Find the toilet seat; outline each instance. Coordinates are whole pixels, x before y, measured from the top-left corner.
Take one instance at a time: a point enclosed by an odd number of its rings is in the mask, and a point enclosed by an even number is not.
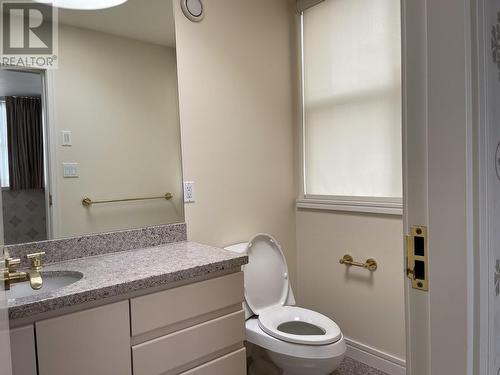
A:
[[[334,343],[341,339],[342,335],[340,328],[337,324],[327,317],[315,311],[293,306],[280,306],[267,309],[261,312],[258,317],[258,322],[261,329],[268,334],[278,339],[296,344],[313,345],[325,345]]]
[[[246,339],[251,343],[271,351],[285,355],[291,356],[296,358],[319,359],[328,359],[344,355],[346,348],[345,340],[343,336],[335,343],[319,346],[298,344],[287,342],[272,336],[263,331],[258,322],[258,318],[254,317],[247,320],[246,323]]]
[[[258,315],[263,311],[272,307],[283,306],[287,300],[289,287],[288,271],[286,262],[281,248],[276,240],[268,234],[258,234],[249,241],[246,251],[249,258],[248,264],[243,266],[244,276],[245,300],[251,310],[254,314]]]

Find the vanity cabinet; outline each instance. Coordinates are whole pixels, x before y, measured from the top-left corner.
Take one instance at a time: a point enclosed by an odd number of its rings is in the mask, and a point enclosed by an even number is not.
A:
[[[11,337],[15,375],[111,375],[159,375],[163,374],[202,375],[246,375],[246,356],[243,344],[245,337],[245,321],[242,303],[244,298],[243,273],[237,272],[226,275],[90,309],[35,322],[34,325],[13,329]]]

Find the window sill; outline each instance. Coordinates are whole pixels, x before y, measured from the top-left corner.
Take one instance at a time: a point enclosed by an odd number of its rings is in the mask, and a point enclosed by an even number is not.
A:
[[[363,200],[363,198],[357,199],[350,199],[334,198],[326,199],[305,198],[296,200],[296,209],[336,211],[351,212],[377,214],[401,216],[403,215],[403,205],[401,202],[385,200],[382,197],[380,200],[376,199]]]

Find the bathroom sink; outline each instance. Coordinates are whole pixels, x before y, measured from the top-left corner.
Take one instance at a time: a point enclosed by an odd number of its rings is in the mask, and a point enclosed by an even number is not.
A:
[[[83,276],[81,272],[59,271],[57,272],[42,272],[43,283],[41,289],[37,290],[33,290],[30,286],[29,282],[24,282],[12,284],[9,290],[6,291],[6,297],[9,299],[14,299],[46,293],[72,284],[80,280]]]

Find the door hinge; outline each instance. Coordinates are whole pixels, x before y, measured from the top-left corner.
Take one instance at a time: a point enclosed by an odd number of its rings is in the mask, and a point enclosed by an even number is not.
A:
[[[412,282],[412,287],[419,290],[428,291],[429,289],[428,272],[428,253],[427,228],[424,226],[418,226],[416,225],[411,227],[410,234],[406,236],[406,275]]]
[[[49,207],[52,207],[53,203],[53,201],[52,194],[49,194]]]

